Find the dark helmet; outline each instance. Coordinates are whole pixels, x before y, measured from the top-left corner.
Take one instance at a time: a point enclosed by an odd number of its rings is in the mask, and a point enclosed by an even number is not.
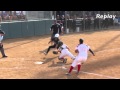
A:
[[[61,41],[59,41],[58,44],[59,47],[63,45],[63,42]]]
[[[79,40],[80,45],[81,44],[82,44],[84,40],[81,38]]]
[[[0,29],[0,32],[2,32],[2,29]]]
[[[55,39],[53,40],[58,40],[60,38],[56,37],[52,37]]]
[[[1,30],[0,29],[0,34],[5,34],[5,32]]]

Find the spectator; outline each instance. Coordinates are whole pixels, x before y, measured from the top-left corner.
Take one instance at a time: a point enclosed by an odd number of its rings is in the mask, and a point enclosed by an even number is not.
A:
[[[61,22],[63,25],[64,28],[65,26],[65,16],[63,14],[61,18]]]
[[[0,11],[0,22],[2,22],[2,11]]]
[[[21,11],[21,19],[27,20],[26,19],[26,11]]]
[[[17,20],[17,18],[16,11],[12,11],[12,20]]]
[[[91,27],[91,22],[92,22],[90,17],[89,16],[87,21],[88,23],[88,28],[90,31]]]
[[[64,30],[64,27],[62,22],[61,21],[60,19],[58,23],[60,24],[61,28],[61,32],[65,31]]]
[[[10,22],[13,18],[12,15],[12,11],[8,11],[9,17]]]
[[[60,16],[58,15],[57,14],[56,20],[59,21],[60,20]]]
[[[16,15],[18,20],[22,19],[21,18],[21,14],[20,16],[21,12],[22,11],[16,11]]]
[[[10,20],[9,11],[2,11],[2,16],[3,20]]]

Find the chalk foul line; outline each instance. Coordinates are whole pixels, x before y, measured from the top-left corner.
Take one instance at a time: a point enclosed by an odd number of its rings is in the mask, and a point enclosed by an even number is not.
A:
[[[120,79],[120,78],[113,77],[100,74],[93,73],[89,72],[81,71],[79,72],[82,73],[94,75],[104,77],[111,79]],[[62,69],[67,70],[67,68],[63,66],[62,65]],[[78,70],[72,70],[76,72]]]

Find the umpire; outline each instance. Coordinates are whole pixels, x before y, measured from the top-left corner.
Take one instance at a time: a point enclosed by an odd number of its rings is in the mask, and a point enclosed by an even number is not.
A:
[[[0,31],[0,49],[2,56],[2,58],[6,58],[7,56],[5,54],[2,42],[1,42],[3,39],[4,34],[5,36],[5,32],[1,30]]]
[[[62,33],[61,26],[58,22],[57,24],[57,20],[54,20],[54,24],[51,26],[50,30],[52,34],[51,35],[51,41],[53,37],[54,39],[55,34],[59,34],[60,35]]]

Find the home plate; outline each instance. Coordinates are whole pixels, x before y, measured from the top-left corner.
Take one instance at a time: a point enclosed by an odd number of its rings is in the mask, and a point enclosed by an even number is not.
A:
[[[35,64],[43,64],[43,62],[35,62]]]

